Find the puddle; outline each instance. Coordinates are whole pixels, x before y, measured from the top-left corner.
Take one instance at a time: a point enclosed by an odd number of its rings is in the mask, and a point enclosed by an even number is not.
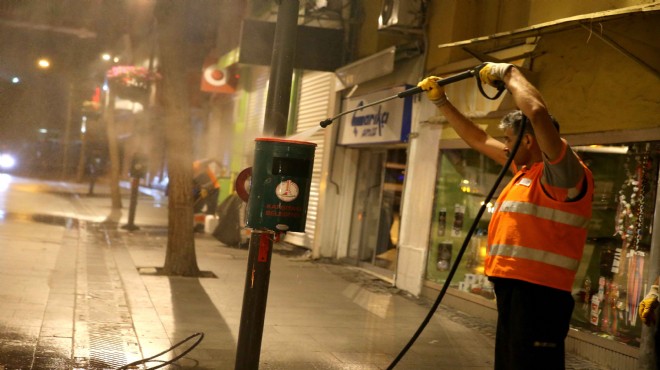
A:
[[[42,214],[17,213],[11,212],[0,211],[0,221],[21,221],[42,223],[52,225],[65,227],[69,229],[80,226],[79,225],[81,221],[75,218],[62,216]]]
[[[211,271],[200,271],[198,276],[174,276],[168,275],[164,273],[164,269],[161,267],[138,267],[137,270],[140,275],[149,276],[165,276],[172,277],[195,278],[210,278],[217,279],[217,276]]]
[[[16,221],[33,222],[56,226],[61,226],[67,229],[74,229],[84,224],[88,228],[93,230],[110,229],[116,229],[120,224],[116,222],[94,222],[76,218],[75,217],[54,215],[7,212],[0,210],[0,224],[4,221]],[[167,226],[161,225],[138,225],[140,229],[132,232],[139,233],[149,236],[166,236],[168,231]]]
[[[58,226],[63,226],[68,229],[75,228],[79,226],[80,222],[78,219],[74,218],[61,216],[41,214],[33,214],[29,217],[35,222]]]
[[[70,341],[68,346],[56,346],[57,340],[51,341],[52,337],[45,337],[39,338],[21,333],[13,330],[6,332],[0,333],[0,362],[0,369],[66,369],[71,367],[71,363],[70,356],[71,348]]]

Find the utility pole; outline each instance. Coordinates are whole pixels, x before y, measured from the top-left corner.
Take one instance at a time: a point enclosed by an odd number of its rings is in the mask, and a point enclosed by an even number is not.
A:
[[[67,88],[68,96],[67,98],[66,109],[65,128],[63,137],[61,139],[63,149],[62,166],[60,176],[63,180],[68,176],[69,159],[69,155],[71,140],[70,141],[71,132],[73,101],[74,100],[73,85],[71,82],[67,82]]]
[[[299,0],[280,0],[275,31],[269,83],[266,105],[266,112],[264,126],[264,135],[278,137],[286,136],[290,99],[294,59],[296,48],[296,39],[299,4]]]
[[[274,231],[253,230],[250,238],[249,255],[238,340],[235,370],[257,370],[259,366],[260,353],[263,331],[270,273],[270,264]],[[285,136],[287,127],[296,38],[297,23],[299,7],[299,0],[280,0],[275,31],[270,79],[266,105],[264,135]]]

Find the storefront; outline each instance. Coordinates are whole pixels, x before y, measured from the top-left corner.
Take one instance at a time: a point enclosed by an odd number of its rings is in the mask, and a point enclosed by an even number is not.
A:
[[[350,203],[350,222],[348,226],[348,240],[345,261],[371,270],[389,280],[393,280],[396,268],[402,194],[407,156],[405,145],[409,138],[412,113],[412,98],[390,100],[346,115],[339,121],[338,145],[345,146],[349,157],[356,159],[355,174],[349,177],[355,182],[350,185],[352,192]],[[342,103],[342,111],[349,111],[394,96],[409,87],[402,85],[344,99]]]
[[[660,224],[654,217],[658,184],[660,141],[638,141],[612,144],[578,145],[574,148],[595,176],[595,192],[593,202],[593,217],[590,223],[588,237],[573,289],[576,304],[571,324],[574,328],[634,347],[639,347],[642,326],[637,314],[639,302],[648,290],[649,273],[652,265],[650,258],[652,246],[658,244],[658,236],[652,233]],[[444,284],[450,268],[485,195],[493,185],[501,166],[471,149],[441,149],[434,202],[433,223],[430,239],[426,276],[431,285]],[[450,286],[459,291],[468,293],[487,301],[494,301],[492,286],[483,273],[489,214],[488,210],[478,224]]]
[[[657,88],[648,79],[654,72],[649,70],[646,49],[640,45],[651,37],[646,29],[659,16],[654,13],[619,13],[599,16],[605,35],[628,34],[627,41],[584,43],[590,32],[583,18],[556,22],[515,32],[445,45],[451,47],[460,45],[481,52],[492,46],[486,44],[494,40],[511,45],[508,49],[500,47],[498,56],[524,67],[534,66],[531,77],[562,126],[562,134],[594,174],[595,186],[593,213],[583,254],[572,291],[576,303],[566,344],[569,351],[576,351],[597,362],[623,369],[633,369],[640,354],[640,343],[644,341],[637,307],[659,270],[651,254],[660,253],[660,236],[652,232],[660,226],[656,210],[660,153],[660,131],[657,120]],[[435,296],[445,280],[475,216],[502,167],[468,147],[445,128],[441,134],[425,271],[425,294]],[[444,303],[459,306],[472,313],[496,319],[495,298],[491,284],[483,273],[491,205],[486,205],[486,211],[468,242]],[[500,135],[496,124],[503,113],[513,107],[503,98],[498,105],[482,108],[470,101],[470,96],[480,96],[452,86],[448,92],[449,98],[493,136]],[[619,71],[616,86],[598,77],[614,70]],[[622,102],[615,106],[605,102],[611,98]],[[623,91],[635,97],[629,99],[619,93]],[[639,57],[631,57],[628,50],[634,50]],[[430,115],[426,111],[421,117],[428,120]],[[528,40],[517,46],[515,40]],[[505,177],[502,182],[506,184],[511,177]]]

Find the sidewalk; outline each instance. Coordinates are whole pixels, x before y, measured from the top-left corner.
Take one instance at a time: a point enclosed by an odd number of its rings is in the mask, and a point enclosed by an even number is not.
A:
[[[69,197],[79,218],[50,219],[45,223],[36,224],[7,218],[0,231],[3,252],[0,257],[0,319],[0,349],[0,369],[114,369],[165,350],[193,333],[204,332],[203,341],[175,365],[162,368],[205,369],[234,369],[236,348],[247,262],[247,251],[223,246],[210,235],[196,236],[197,261],[201,270],[213,273],[214,278],[187,278],[158,276],[153,272],[164,263],[167,214],[166,200],[140,195],[135,222],[142,229],[130,233],[115,227],[126,222],[125,213],[108,224],[109,198],[102,195],[93,197],[79,196]],[[260,359],[260,369],[385,369],[408,341],[425,316],[430,306],[429,302],[409,296],[358,269],[327,262],[299,259],[286,245],[278,245],[272,260],[270,284]],[[493,369],[494,326],[457,311],[442,306],[427,328],[396,369]],[[568,369],[601,369],[575,355],[568,355]],[[159,359],[166,360],[176,354],[169,354]],[[153,361],[148,367],[161,365]]]

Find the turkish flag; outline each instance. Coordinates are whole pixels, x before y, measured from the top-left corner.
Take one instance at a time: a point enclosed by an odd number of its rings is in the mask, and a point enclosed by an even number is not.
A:
[[[205,60],[202,72],[201,85],[201,91],[213,93],[219,93],[230,94],[235,92],[238,78],[238,69],[236,64],[233,64],[225,68],[219,68],[217,64],[217,59],[213,58],[209,58]]]

